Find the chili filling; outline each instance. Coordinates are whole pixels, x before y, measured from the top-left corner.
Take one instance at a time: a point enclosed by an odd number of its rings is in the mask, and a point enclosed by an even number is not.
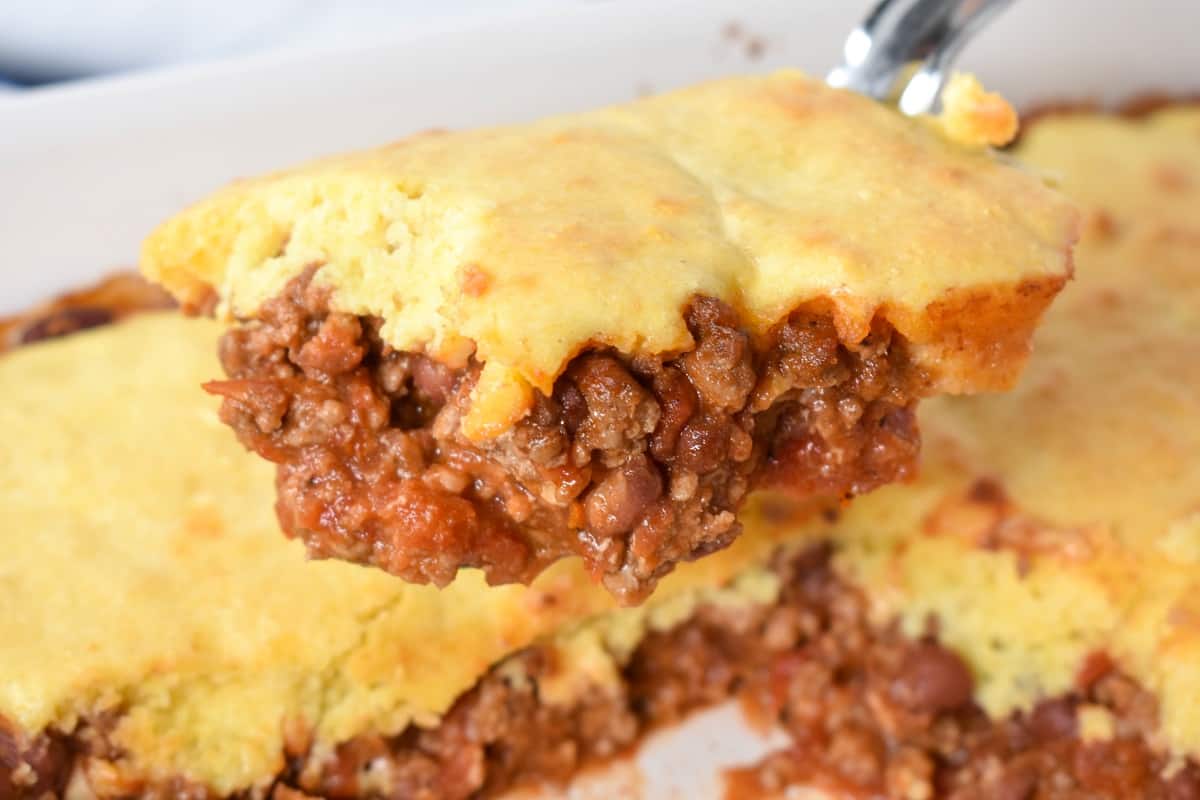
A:
[[[328,311],[327,292],[311,283],[311,270],[261,309],[261,319],[238,326],[224,336],[219,352],[228,378],[206,387],[224,398],[221,415],[245,445],[277,464],[277,511],[285,533],[303,540],[312,555],[374,565],[413,583],[448,584],[462,566],[481,568],[492,584],[527,582],[558,558],[577,555],[621,602],[638,603],[674,565],[725,547],[739,534],[735,513],[750,489],[767,485],[807,496],[848,497],[909,475],[920,445],[913,410],[923,379],[908,361],[905,342],[883,321],[853,349],[840,343],[830,316],[815,309],[795,311],[759,346],[739,327],[735,311],[717,300],[698,296],[685,312],[695,347],[671,358],[630,358],[605,350],[583,353],[570,362],[550,396],[538,395],[531,413],[498,438],[471,442],[459,430],[481,367],[476,362],[456,371],[420,353],[391,350],[380,338],[381,320]]]

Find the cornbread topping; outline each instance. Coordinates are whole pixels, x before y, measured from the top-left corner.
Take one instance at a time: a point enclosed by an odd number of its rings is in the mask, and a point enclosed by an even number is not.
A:
[[[304,540],[313,554],[374,564],[412,581],[446,584],[461,566],[481,567],[492,582],[527,581],[557,558],[577,553],[623,602],[638,602],[673,565],[725,547],[738,533],[734,515],[750,487],[774,484],[804,495],[850,496],[907,476],[918,444],[911,411],[921,395],[1007,387],[1024,361],[1032,326],[1069,273],[1076,218],[1066,202],[1036,176],[1001,163],[979,146],[1011,135],[1012,109],[970,80],[960,80],[944,121],[918,121],[790,71],[769,76],[723,80],[614,108],[506,128],[417,136],[378,150],[321,161],[294,171],[234,185],[163,225],[145,244],[142,269],[191,305],[210,303],[238,322],[221,345],[228,380],[209,385],[225,398],[223,417],[250,447],[278,464],[278,507],[285,531]]]
[[[769,76],[726,79],[608,109],[512,127],[415,136],[381,149],[320,161],[294,171],[235,184],[160,227],[145,243],[142,269],[188,302],[201,303],[215,290],[225,314],[249,319],[312,264],[324,264],[317,281],[332,289],[331,310],[381,318],[380,339],[398,351],[418,350],[456,367],[469,355],[489,367],[491,388],[512,381],[549,395],[569,360],[583,348],[610,347],[629,356],[680,353],[694,344],[682,312],[695,296],[706,295],[732,305],[751,334],[762,337],[796,308],[816,300],[827,302],[843,343],[861,342],[880,315],[911,342],[944,391],[1006,387],[1017,374],[1029,325],[1003,335],[1010,324],[1035,319],[1041,307],[986,314],[1016,301],[1022,284],[1060,284],[1067,274],[1075,219],[1062,198],[1035,178],[940,136],[936,130],[853,93],[836,90],[792,71]],[[486,401],[473,432],[505,427],[529,409]],[[956,302],[977,305],[971,326],[953,312]],[[991,353],[971,352],[967,344],[995,343]]]

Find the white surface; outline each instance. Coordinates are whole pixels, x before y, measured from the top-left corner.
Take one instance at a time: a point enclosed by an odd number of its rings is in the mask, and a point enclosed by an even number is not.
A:
[[[732,703],[693,715],[682,725],[657,732],[649,738],[632,758],[622,759],[598,769],[588,770],[574,780],[566,793],[557,788],[529,789],[509,793],[504,800],[547,800],[565,796],[565,800],[699,800],[721,797],[724,788],[722,771],[728,768],[754,763],[772,751],[787,745],[789,740],[782,732],[767,733],[748,728],[738,707]]]
[[[433,20],[504,13],[516,9],[551,5],[553,0],[281,0],[29,0],[0,1],[0,72],[19,77],[47,81],[134,68],[299,46],[378,39],[382,33],[419,29]],[[585,0],[558,0],[554,5]]]
[[[232,177],[262,171],[321,153],[375,144],[424,128],[494,123],[624,100],[641,93],[725,73],[794,65],[822,74],[831,66],[847,31],[866,4],[841,0],[633,0],[533,16],[514,16],[468,27],[456,24],[366,47],[272,56],[0,97],[0,314],[136,260],[139,240],[156,222]],[[1200,90],[1200,4],[1192,0],[1023,0],[969,48],[963,64],[1018,102],[1081,97],[1118,98],[1144,89]],[[764,746],[738,723],[736,713],[725,709],[658,743],[641,754],[644,797],[713,798],[718,757],[750,759]],[[747,41],[762,36],[766,55],[756,62]],[[743,35],[729,37],[728,23],[736,21]],[[577,797],[606,797],[604,789]]]

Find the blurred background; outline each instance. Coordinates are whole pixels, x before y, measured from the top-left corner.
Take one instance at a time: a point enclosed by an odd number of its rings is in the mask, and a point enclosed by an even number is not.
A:
[[[402,30],[442,24],[466,16],[488,16],[512,10],[593,3],[636,2],[641,0],[165,0],[0,0],[0,92],[12,92],[59,82],[165,64],[202,61],[231,55],[337,45],[386,37]]]

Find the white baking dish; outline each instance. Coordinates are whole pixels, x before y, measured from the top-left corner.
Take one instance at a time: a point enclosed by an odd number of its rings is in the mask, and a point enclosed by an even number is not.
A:
[[[795,65],[821,75],[834,63],[845,35],[867,4],[848,0],[689,0],[682,2],[611,0],[607,4],[564,8],[551,14],[511,16],[393,37],[367,46],[238,60],[0,97],[0,314],[136,261],[139,240],[156,222],[230,178],[274,168],[320,153],[380,143],[420,129],[502,122],[612,102],[720,74]],[[1027,0],[1018,3],[970,47],[962,64],[1020,104],[1061,98],[1116,100],[1145,90],[1200,91],[1200,3],[1190,0]],[[753,759],[770,739],[744,728],[735,709],[725,708],[658,738],[637,758],[640,770],[626,764],[582,781],[578,797],[719,797],[718,766]]]

